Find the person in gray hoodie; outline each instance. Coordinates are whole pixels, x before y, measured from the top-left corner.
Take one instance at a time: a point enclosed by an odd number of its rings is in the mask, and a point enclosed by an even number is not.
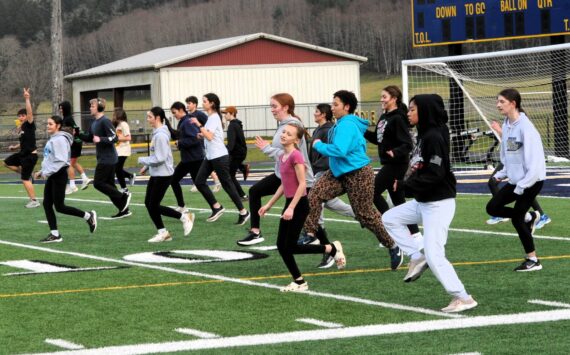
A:
[[[172,151],[170,145],[171,134],[165,122],[166,118],[164,110],[159,107],[153,107],[147,114],[147,121],[153,128],[153,132],[150,147],[151,156],[145,157],[138,157],[138,163],[144,166],[140,169],[140,174],[143,175],[149,172],[150,178],[147,185],[145,200],[145,205],[151,219],[158,231],[148,242],[153,243],[168,241],[172,240],[170,233],[165,227],[162,218],[164,216],[178,219],[182,222],[184,233],[186,237],[192,230],[195,217],[193,213],[181,212],[166,206],[162,206],[161,203],[167,190],[170,185],[174,171]]]
[[[497,217],[510,218],[526,253],[526,257],[522,264],[515,268],[514,271],[524,272],[541,270],[542,266],[537,256],[532,235],[535,228],[535,222],[540,216],[539,211],[528,212],[533,202],[543,186],[546,175],[545,155],[540,135],[521,107],[521,94],[515,89],[510,88],[500,92],[497,99],[497,107],[500,113],[506,116],[502,126],[502,134],[500,160],[504,167],[493,176],[498,183],[508,178],[508,182],[491,198],[486,207],[487,213]],[[505,207],[514,201],[514,207]]]
[[[47,131],[50,137],[44,148],[44,158],[41,165],[41,170],[34,175],[36,179],[42,178],[47,179],[44,189],[44,193],[43,206],[50,230],[48,236],[40,241],[43,243],[63,242],[63,237],[59,232],[57,226],[57,221],[54,210],[61,213],[82,218],[87,222],[91,233],[95,232],[97,225],[97,215],[95,211],[86,212],[70,206],[66,206],[64,201],[68,175],[67,170],[70,164],[70,154],[73,137],[69,132],[61,130],[63,119],[59,116],[53,116],[47,120]]]
[[[271,97],[270,102],[271,111],[273,115],[278,122],[278,126],[271,143],[257,136],[255,146],[275,161],[274,173],[265,177],[250,188],[249,193],[249,204],[251,213],[250,228],[247,235],[243,239],[236,241],[239,246],[247,246],[257,244],[264,241],[260,228],[260,218],[258,211],[262,207],[261,202],[262,197],[272,195],[275,193],[281,184],[281,175],[280,175],[278,158],[284,151],[280,138],[286,125],[291,124],[296,124],[303,127],[301,120],[294,114],[295,104],[293,97],[287,93],[279,93]],[[313,186],[314,179],[312,169],[309,163],[307,144],[307,137],[303,137],[299,145],[300,150],[306,163],[305,177],[308,189]]]

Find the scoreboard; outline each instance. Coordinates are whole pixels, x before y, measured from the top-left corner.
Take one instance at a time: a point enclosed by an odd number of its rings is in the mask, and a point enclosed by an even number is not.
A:
[[[570,35],[570,0],[412,0],[412,31],[414,47],[476,42],[521,38],[562,35]]]

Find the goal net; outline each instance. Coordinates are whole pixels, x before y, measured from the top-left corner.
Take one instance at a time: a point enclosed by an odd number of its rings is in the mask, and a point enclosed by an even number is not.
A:
[[[515,88],[521,92],[523,109],[541,134],[546,157],[549,161],[562,162],[569,158],[568,129],[568,87],[570,75],[570,44],[557,45],[488,53],[402,61],[404,99],[408,99],[418,94],[439,94],[444,100],[450,118],[449,125],[452,140],[451,147],[453,168],[487,167],[496,163],[499,159],[499,137],[493,132],[490,125],[493,120],[502,122],[503,118],[496,109],[497,93],[506,88]]]

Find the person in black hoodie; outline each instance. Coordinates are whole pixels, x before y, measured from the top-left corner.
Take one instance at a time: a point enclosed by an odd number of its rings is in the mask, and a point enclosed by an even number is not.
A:
[[[249,164],[243,164],[244,161],[247,155],[247,147],[244,134],[242,122],[237,117],[237,108],[233,106],[230,106],[221,112],[228,123],[227,136],[227,147],[230,157],[230,176],[237,191],[242,200],[246,201],[248,198],[235,176],[238,170],[242,171],[244,176],[244,180],[246,180],[249,173]]]
[[[398,180],[403,178],[407,170],[411,153],[413,146],[412,140],[409,130],[409,124],[407,118],[407,107],[402,101],[402,91],[396,86],[387,86],[382,90],[381,101],[383,113],[379,118],[374,131],[367,130],[364,135],[367,140],[371,143],[377,145],[378,153],[382,167],[375,178],[374,204],[380,213],[384,214],[389,208],[388,204],[382,195],[387,190],[394,206],[402,205],[405,201],[404,190],[393,191],[393,184],[394,180]],[[417,224],[411,224],[408,228],[413,237],[421,237]]]
[[[78,160],[81,155],[83,142],[79,136],[80,134],[80,128],[74,120],[72,106],[69,101],[64,101],[59,104],[59,111],[63,119],[62,127],[68,127],[72,130],[73,140],[70,153],[71,155],[70,165],[68,169],[69,186],[66,189],[66,194],[70,194],[79,190],[75,185],[75,171],[80,173],[82,180],[81,190],[87,189],[92,182],[92,181],[86,174],[83,168],[79,163]]]
[[[441,311],[455,313],[476,307],[477,303],[466,291],[450,262],[446,258],[444,247],[447,241],[449,226],[455,214],[456,180],[451,170],[449,157],[450,137],[447,125],[448,117],[441,97],[437,95],[415,95],[410,101],[408,116],[410,124],[417,126],[418,141],[413,153],[409,171],[406,179],[393,181],[393,189],[397,191],[403,189],[407,195],[412,195],[414,199],[387,211],[381,218],[388,232],[398,245],[411,259],[404,281],[409,282],[417,280],[425,270],[429,267],[448,293],[454,297],[451,303]],[[424,232],[423,242],[410,237],[406,225],[423,222]],[[420,252],[423,247],[424,253]]]

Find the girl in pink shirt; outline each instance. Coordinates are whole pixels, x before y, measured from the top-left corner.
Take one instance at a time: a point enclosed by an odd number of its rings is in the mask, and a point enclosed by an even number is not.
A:
[[[346,259],[340,242],[336,241],[331,244],[323,245],[298,245],[297,240],[309,211],[305,174],[305,162],[302,154],[299,150],[298,145],[305,133],[304,127],[294,124],[288,124],[283,131],[280,141],[284,148],[284,152],[279,158],[279,167],[281,175],[281,185],[271,199],[257,211],[262,218],[266,213],[281,196],[285,195],[286,201],[280,221],[277,239],[277,246],[281,256],[293,278],[293,282],[281,289],[282,292],[300,292],[308,290],[308,284],[303,278],[294,258],[294,254],[319,254],[328,253],[333,256],[339,270],[346,266]]]

